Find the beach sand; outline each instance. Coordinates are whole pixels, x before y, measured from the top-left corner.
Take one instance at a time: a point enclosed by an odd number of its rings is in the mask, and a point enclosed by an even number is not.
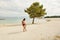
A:
[[[27,30],[28,31],[24,32],[21,30],[23,29],[21,25],[10,26],[9,24],[8,26],[2,25],[4,26],[0,25],[0,40],[60,40],[60,18],[51,18],[47,19],[46,17],[45,21],[47,22],[42,22],[37,24],[33,24],[27,25]],[[48,20],[49,20],[49,21],[48,22]]]

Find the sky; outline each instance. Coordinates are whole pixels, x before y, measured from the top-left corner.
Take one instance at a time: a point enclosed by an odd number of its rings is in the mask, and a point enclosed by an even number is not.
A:
[[[60,0],[0,0],[0,16],[7,17],[17,17],[24,16],[28,16],[28,14],[24,12],[24,9],[28,8],[33,2],[40,2],[38,3],[43,4],[44,8],[46,8],[47,16],[60,15]]]

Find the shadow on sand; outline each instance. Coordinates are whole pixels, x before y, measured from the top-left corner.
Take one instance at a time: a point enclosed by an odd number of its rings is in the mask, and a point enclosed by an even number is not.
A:
[[[21,32],[13,32],[7,34],[9,35],[14,34],[23,33],[23,31],[19,31]]]

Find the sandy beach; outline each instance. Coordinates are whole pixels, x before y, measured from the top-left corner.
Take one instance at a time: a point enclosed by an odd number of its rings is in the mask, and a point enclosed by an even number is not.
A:
[[[22,29],[22,27],[23,26],[18,24],[14,26],[7,25],[9,26],[4,25],[0,25],[0,40],[60,40],[60,18],[48,18],[50,19],[45,19],[45,22],[41,21],[38,22],[40,23],[27,25],[27,31],[26,32],[22,32],[23,27]],[[49,20],[49,21],[48,22],[48,20]]]

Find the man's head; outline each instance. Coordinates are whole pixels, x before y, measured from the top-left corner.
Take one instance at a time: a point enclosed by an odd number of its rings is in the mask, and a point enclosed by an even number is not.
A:
[[[25,18],[22,20],[25,21]]]

